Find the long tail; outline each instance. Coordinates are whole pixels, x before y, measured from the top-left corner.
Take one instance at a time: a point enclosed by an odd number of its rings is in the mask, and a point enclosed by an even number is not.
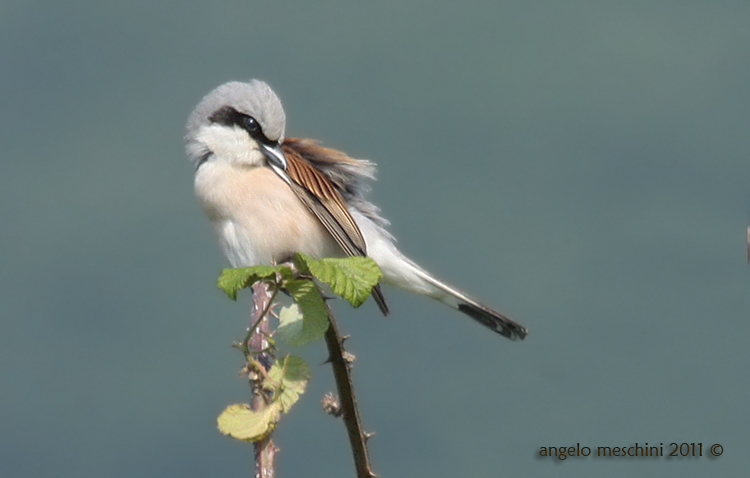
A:
[[[495,332],[512,340],[524,339],[528,332],[526,328],[510,319],[504,315],[482,304],[458,290],[440,281],[401,254],[389,256],[396,261],[389,261],[384,270],[384,282],[417,293],[429,296],[467,315],[476,321]],[[381,268],[385,265],[381,262]]]
[[[512,340],[524,339],[528,333],[527,329],[500,313],[471,299],[458,299],[459,303],[457,309],[483,325]]]
[[[421,269],[418,269],[419,276],[438,290],[431,294],[430,296],[455,309],[467,315],[479,323],[501,335],[513,340],[524,339],[528,333],[527,329],[504,315],[480,303],[461,292],[439,281]]]
[[[491,330],[512,340],[522,339],[528,334],[527,329],[500,313],[480,303],[461,292],[441,282],[402,254],[395,246],[394,240],[378,221],[384,221],[375,214],[376,208],[368,203],[363,204],[373,210],[369,215],[356,208],[352,208],[351,212],[367,242],[367,252],[378,264],[383,274],[382,283],[394,286],[433,298],[465,314]],[[379,288],[373,290],[374,298],[386,315],[387,311]]]

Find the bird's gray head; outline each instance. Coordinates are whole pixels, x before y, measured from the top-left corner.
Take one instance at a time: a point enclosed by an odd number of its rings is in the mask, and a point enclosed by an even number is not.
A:
[[[230,145],[237,138],[218,138],[206,132],[214,126],[230,128],[238,134],[247,136],[247,140],[262,144],[266,142],[278,145],[284,140],[285,128],[285,114],[279,99],[267,84],[258,80],[252,80],[248,83],[238,82],[231,82],[223,84],[204,97],[188,119],[186,140],[188,153],[197,167],[215,152],[217,148]]]

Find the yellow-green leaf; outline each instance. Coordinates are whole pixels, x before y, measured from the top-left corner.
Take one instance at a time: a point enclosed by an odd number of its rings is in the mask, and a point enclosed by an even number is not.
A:
[[[325,333],[329,325],[327,315],[323,309],[323,315],[317,312],[309,313],[305,317],[296,302],[279,310],[279,325],[273,337],[294,346],[300,346],[312,342],[321,338]]]
[[[276,273],[282,273],[283,276],[291,276],[291,270],[285,266],[267,266],[261,265],[249,267],[224,269],[221,274],[218,280],[218,285],[232,300],[236,300],[238,291],[243,288],[251,286],[259,280],[274,277]]]
[[[281,411],[281,404],[275,401],[259,411],[255,411],[251,410],[249,405],[245,404],[236,404],[228,406],[220,415],[217,420],[219,429],[222,434],[228,435],[236,439],[244,441],[252,442],[260,440],[267,436],[274,428],[279,418]]]
[[[309,323],[302,326],[312,331],[321,331],[321,335],[327,330],[328,324],[328,317],[327,310],[320,292],[313,281],[305,279],[289,279],[284,282],[284,286],[291,295],[298,307],[304,317],[304,321]]]
[[[370,294],[372,289],[379,281],[382,276],[382,272],[375,261],[368,257],[327,258],[321,259],[314,259],[302,253],[296,253],[294,260],[297,268],[301,270],[309,270],[317,279],[330,285],[332,292],[348,301],[355,307],[359,307]]]
[[[299,400],[299,395],[303,393],[309,380],[310,376],[309,368],[303,359],[295,356],[287,355],[272,366],[268,374],[271,379],[279,384],[274,396],[274,402],[279,404],[282,412],[287,412],[295,402]]]

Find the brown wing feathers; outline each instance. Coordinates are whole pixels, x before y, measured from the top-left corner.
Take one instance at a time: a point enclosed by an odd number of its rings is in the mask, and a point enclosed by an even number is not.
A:
[[[359,228],[349,212],[344,200],[334,184],[327,176],[308,162],[303,155],[313,149],[316,159],[320,161],[322,156],[332,163],[338,161],[355,161],[339,151],[319,146],[309,140],[299,140],[295,138],[288,138],[282,146],[288,165],[286,172],[292,181],[291,187],[297,196],[313,214],[317,217],[347,255],[352,256],[366,256],[366,244]],[[384,315],[388,315],[388,308],[379,285],[375,285],[372,291],[373,297]]]

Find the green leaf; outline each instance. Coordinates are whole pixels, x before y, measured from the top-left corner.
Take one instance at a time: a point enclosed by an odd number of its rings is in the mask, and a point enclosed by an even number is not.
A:
[[[379,281],[382,276],[382,272],[375,261],[368,257],[328,258],[322,259],[314,259],[302,253],[295,253],[294,263],[300,271],[309,270],[317,279],[330,285],[332,292],[350,302],[355,307],[359,307],[370,294],[372,289]]]
[[[274,277],[276,273],[281,273],[283,277],[291,277],[291,270],[285,266],[270,266],[260,265],[250,267],[223,269],[218,281],[218,285],[232,300],[236,300],[238,291],[243,288],[251,286],[256,282],[260,280]]]
[[[311,274],[310,270],[308,266],[308,262],[315,261],[312,257],[304,253],[300,252],[296,252],[293,258],[293,262],[298,271],[302,274]]]
[[[300,346],[320,339],[325,333],[329,325],[327,316],[313,315],[309,317],[304,317],[298,305],[294,303],[286,307],[282,307],[279,311],[279,325],[273,337],[293,346]]]
[[[251,410],[249,405],[245,404],[236,404],[228,406],[220,415],[217,420],[219,429],[221,433],[232,437],[239,440],[252,442],[260,440],[267,436],[274,428],[279,418],[281,411],[281,402],[274,402],[259,411],[255,411]]]
[[[328,314],[321,294],[314,282],[306,279],[291,279],[284,282],[284,286],[291,295],[298,306],[304,318],[302,329],[305,330],[305,335],[314,336],[322,336],[328,328]]]
[[[295,356],[287,355],[272,366],[268,373],[269,377],[279,384],[274,395],[274,404],[279,404],[281,411],[286,413],[299,398],[299,394],[303,394],[310,377],[309,368],[303,359]]]

